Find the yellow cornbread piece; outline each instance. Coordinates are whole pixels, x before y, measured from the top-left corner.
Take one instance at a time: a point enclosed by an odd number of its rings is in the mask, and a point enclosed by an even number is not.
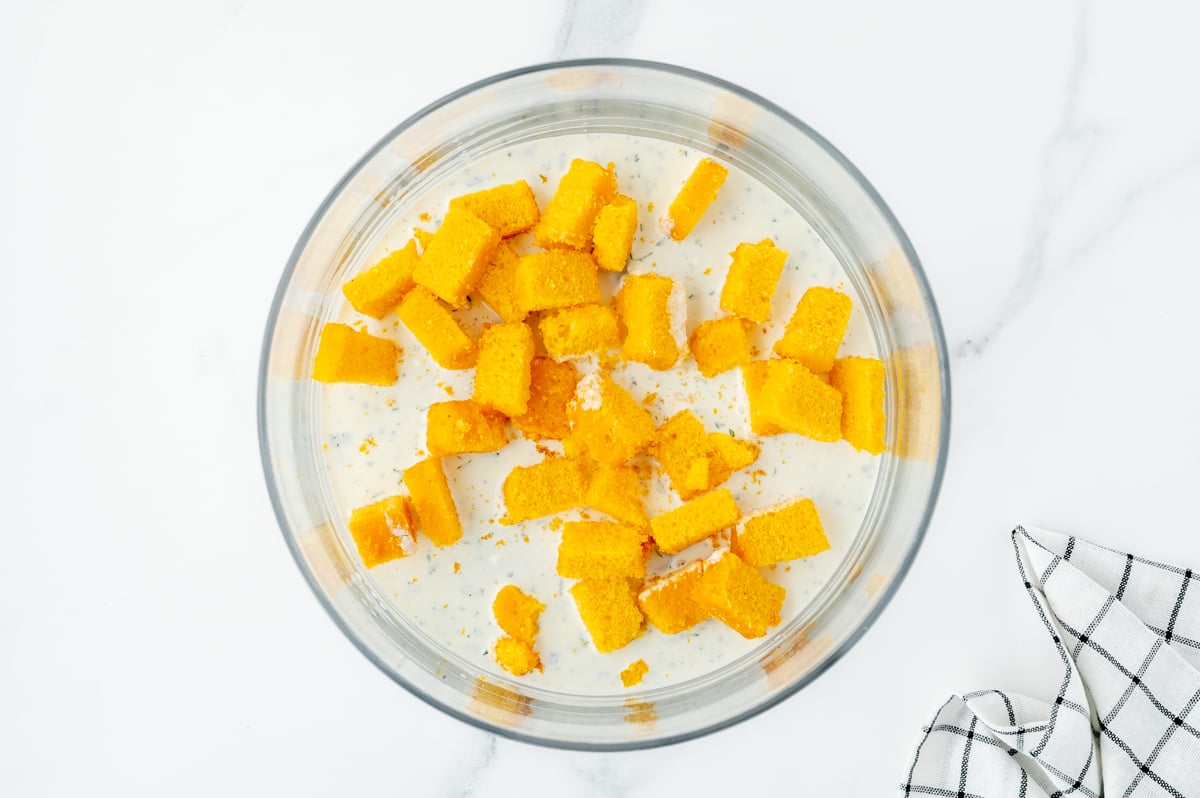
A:
[[[686,490],[694,495],[708,490],[710,479],[710,457],[701,457],[695,459],[688,468],[684,482]]]
[[[397,310],[397,315],[413,335],[426,349],[437,364],[448,369],[466,369],[475,365],[477,353],[476,343],[466,333],[447,307],[432,293],[422,286],[416,286],[406,294]]]
[[[519,466],[514,468],[505,479],[502,487],[507,513],[501,520],[502,524],[510,525],[572,509],[583,505],[588,483],[588,475],[580,462],[576,458],[551,456],[539,463],[525,467]]]
[[[589,522],[567,522],[563,527],[556,568],[559,576],[576,579],[630,578],[640,580],[645,577],[646,561],[650,552],[649,538],[644,530],[618,522]]]
[[[566,247],[582,251],[589,247],[596,219],[601,209],[611,201],[616,193],[616,180],[611,168],[606,168],[597,163],[580,159],[573,159],[567,172],[561,179],[540,220],[533,229],[535,243],[542,248]]]
[[[517,307],[515,300],[515,279],[516,269],[519,258],[509,245],[503,241],[498,244],[488,265],[481,275],[476,285],[476,291],[486,304],[505,322],[515,322],[525,320],[526,314]]]
[[[633,241],[638,226],[637,211],[637,204],[632,198],[618,193],[610,203],[604,206],[597,215],[592,236],[593,242],[593,255],[599,267],[605,271],[618,272],[624,269],[629,259]]]
[[[712,616],[709,610],[697,603],[693,595],[702,573],[703,561],[698,560],[658,578],[647,581],[638,595],[639,606],[648,621],[664,634],[674,634],[687,630]]]
[[[397,495],[353,510],[349,522],[349,530],[354,540],[360,557],[367,569],[380,564],[412,554],[415,549],[415,525],[412,518],[410,501],[407,496]]]
[[[693,331],[689,339],[689,348],[702,375],[706,377],[711,377],[737,366],[741,366],[750,362],[751,356],[748,332],[748,322],[736,316],[728,316],[723,318],[704,322]]]
[[[438,457],[454,454],[491,452],[500,450],[509,440],[505,428],[506,420],[503,415],[469,400],[435,402],[429,406],[426,433],[426,447],[430,454]]]
[[[391,340],[370,335],[344,324],[330,322],[323,326],[313,366],[312,378],[318,382],[331,383],[343,382],[386,386],[394,384],[398,377],[398,362],[402,352],[401,348]]]
[[[570,429],[567,407],[574,395],[578,379],[578,372],[574,365],[568,362],[560,363],[546,357],[534,357],[531,366],[530,396],[526,413],[512,418],[513,425],[527,438],[534,440],[548,439],[561,440],[569,435]]]
[[[418,228],[413,228],[413,237],[418,243],[422,252],[428,247],[434,236],[434,232],[425,230]]]
[[[756,568],[747,564],[730,551],[719,551],[705,561],[700,578],[693,594],[694,599],[715,617],[746,638],[764,637],[769,626],[777,625],[781,619],[780,611],[787,591],[781,586],[768,582]]]
[[[759,446],[749,441],[740,440],[722,432],[709,433],[709,441],[715,454],[710,458],[710,471],[709,490],[724,483],[732,473],[747,467],[756,461],[760,453]]]
[[[690,410],[682,410],[663,423],[656,432],[653,448],[653,454],[667,476],[673,490],[686,500],[708,490],[708,459],[714,452],[713,445],[705,428]],[[695,488],[689,476],[701,460],[704,464],[704,483]]]
[[[816,286],[806,290],[787,325],[784,334],[773,346],[774,352],[780,356],[796,360],[815,373],[826,373],[832,368],[851,314],[852,301],[846,294],[831,288]]]
[[[379,319],[396,308],[405,295],[415,285],[412,275],[419,258],[415,240],[410,240],[404,247],[391,253],[370,268],[354,277],[342,286],[343,293],[352,306],[360,313]]]
[[[440,547],[452,545],[461,538],[462,528],[454,501],[440,459],[436,457],[430,457],[402,471],[402,479],[410,494],[419,530],[435,544]]]
[[[501,237],[497,231],[470,211],[460,208],[452,208],[447,213],[441,225],[425,248],[413,273],[414,281],[454,307],[464,307],[468,295],[489,263]]]
[[[621,342],[617,314],[610,307],[599,305],[581,305],[551,312],[542,317],[539,323],[539,330],[546,352],[557,361],[607,352],[620,346]]]
[[[661,221],[662,227],[674,241],[681,241],[688,236],[710,205],[715,199],[728,174],[727,168],[710,158],[705,158],[699,162],[668,208],[668,213]]]
[[[784,430],[766,419],[763,413],[761,401],[762,388],[767,379],[770,360],[757,360],[745,365],[741,369],[748,402],[750,427],[754,435],[765,436],[781,434]]]
[[[649,669],[647,664],[644,660],[640,659],[631,664],[620,673],[620,676],[623,686],[627,688],[635,686],[641,682]]]
[[[524,180],[514,182],[456,197],[449,202],[449,210],[464,209],[472,213],[497,231],[501,237],[505,238],[530,230],[539,219],[539,210],[529,184]]]
[[[814,555],[831,548],[815,505],[810,499],[795,499],[746,515],[736,526],[732,539],[731,550],[750,566],[764,566]]]
[[[859,357],[848,357],[835,360],[830,375],[830,385],[842,394],[842,408],[841,427],[842,437],[857,449],[876,454],[883,452],[886,421],[883,405],[885,373],[882,360]]]
[[[637,605],[635,584],[624,578],[612,579],[588,579],[580,581],[570,588],[581,618],[588,630],[597,652],[609,652],[622,648],[641,634],[644,627],[644,619]]]
[[[739,517],[739,512],[730,490],[722,488],[702,495],[685,503],[680,507],[652,518],[650,522],[651,534],[659,550],[665,554],[674,554],[723,529],[734,525]]]
[[[647,447],[654,438],[654,422],[650,412],[605,374],[592,373],[582,378],[577,384],[573,400],[568,405],[568,416],[571,427],[571,440],[600,465],[619,466]]]
[[[682,287],[669,278],[654,274],[626,275],[614,301],[617,310],[626,329],[626,336],[621,348],[621,359],[644,363],[657,371],[672,368],[686,351],[686,340],[684,332],[686,301]]]
[[[584,304],[599,304],[602,299],[596,263],[589,253],[570,250],[554,250],[526,255],[519,258],[514,275],[514,307],[522,313],[568,307]]]
[[[641,485],[636,470],[625,466],[600,466],[594,471],[585,496],[586,506],[608,515],[620,521],[642,528],[647,527],[649,522],[641,497]]]
[[[797,433],[817,440],[832,442],[841,439],[842,396],[836,389],[827,384],[798,362],[785,359],[768,360],[767,375],[758,398],[758,405],[765,419],[787,431]]]
[[[756,244],[740,243],[731,255],[732,259],[720,296],[719,306],[724,311],[760,323],[766,322],[770,315],[772,298],[787,258],[787,253],[776,247],[771,239],[765,239]]]
[[[532,330],[522,322],[495,324],[481,334],[474,378],[473,400],[510,417],[523,415],[527,410],[530,396],[531,368],[535,348]]]
[[[493,650],[497,663],[503,668],[515,676],[524,676],[536,669],[541,669],[540,655],[528,644],[513,637],[502,637],[493,644]]]
[[[497,593],[492,606],[493,614],[500,628],[508,635],[532,647],[539,628],[539,617],[546,605],[514,585],[510,584],[505,586]]]

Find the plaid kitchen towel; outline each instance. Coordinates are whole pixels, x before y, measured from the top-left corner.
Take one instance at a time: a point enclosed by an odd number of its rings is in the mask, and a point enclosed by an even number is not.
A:
[[[1200,573],[1110,550],[1073,537],[1018,526],[1012,536],[1021,578],[1039,616],[1052,638],[1065,670],[1052,703],[992,690],[951,697],[924,731],[902,791],[905,796],[929,795],[962,798],[1164,796],[1200,798]]]

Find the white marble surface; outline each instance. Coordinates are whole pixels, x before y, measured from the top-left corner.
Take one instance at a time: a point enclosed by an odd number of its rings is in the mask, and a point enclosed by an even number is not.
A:
[[[995,686],[1047,696],[1058,675],[1051,651],[1016,581],[1006,530],[1020,520],[1200,567],[1200,536],[1192,504],[1200,471],[1200,382],[1194,365],[1200,200],[1199,7],[1187,2],[823,3],[611,2],[453,4],[230,0],[184,3],[8,3],[0,13],[0,232],[6,281],[0,300],[6,367],[1,399],[5,547],[0,563],[0,787],[5,795],[279,795],[612,796],[763,794],[889,795],[901,779],[919,729],[949,692]],[[874,182],[914,239],[941,307],[953,355],[954,419],[949,475],[923,552],[890,609],[844,660],[800,695],[735,729],[671,748],[616,756],[566,753],[498,740],[443,716],[393,685],[340,637],[300,578],[276,530],[260,474],[253,410],[260,335],[276,281],[296,237],[329,187],[371,143],[413,110],[468,81],[528,63],[582,55],[619,55],[677,62],[731,79],[786,106],[834,141]],[[960,601],[969,585],[988,588],[987,603]]]

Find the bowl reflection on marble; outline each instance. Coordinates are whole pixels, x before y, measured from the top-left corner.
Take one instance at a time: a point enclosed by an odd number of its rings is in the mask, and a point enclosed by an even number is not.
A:
[[[489,78],[440,100],[403,122],[355,165],[319,208],[292,253],[270,313],[261,366],[259,392],[260,445],[268,487],[288,547],[316,595],[346,636],[384,672],[415,695],[455,717],[506,736],[552,746],[597,750],[647,747],[688,739],[744,720],[805,687],[841,656],[879,616],[912,563],[930,518],[945,465],[949,418],[949,389],[945,345],[933,299],[911,245],[893,216],[864,177],[831,145],[789,113],[732,84],[678,67],[637,61],[591,60],[537,66]],[[582,133],[617,133],[665,142],[719,158],[765,187],[816,231],[859,300],[863,329],[886,366],[886,451],[872,465],[872,480],[860,519],[820,580],[782,624],[716,666],[671,683],[656,681],[632,689],[578,690],[508,677],[434,638],[362,567],[328,483],[319,385],[308,378],[320,329],[342,306],[340,284],[376,251],[383,237],[437,181],[506,148]]]

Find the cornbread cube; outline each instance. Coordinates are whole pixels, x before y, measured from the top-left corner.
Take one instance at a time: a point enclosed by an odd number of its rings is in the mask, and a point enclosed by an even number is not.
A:
[[[593,232],[593,255],[599,267],[607,271],[618,272],[624,269],[629,259],[633,241],[638,226],[637,211],[637,204],[632,198],[618,193],[610,203],[604,206],[597,215]]]
[[[524,322],[498,324],[489,328],[481,335],[474,379],[473,400],[508,416],[520,416],[527,411],[531,390],[531,365],[535,350],[532,330]]]
[[[519,258],[509,245],[502,241],[496,248],[489,264],[480,277],[475,289],[486,304],[505,322],[517,322],[525,319],[526,314],[517,308],[515,301],[515,279],[516,269]]]
[[[719,306],[724,311],[760,323],[766,322],[770,315],[772,298],[788,255],[767,238],[756,244],[740,243],[732,254],[732,260],[720,295]]]
[[[468,295],[489,263],[501,237],[496,230],[468,210],[459,208],[449,210],[440,226],[423,252],[413,274],[414,281],[454,307],[464,307]]]
[[[597,163],[575,158],[559,183],[540,220],[533,229],[535,243],[542,248],[565,247],[580,250],[588,248],[597,216],[605,205],[611,202],[616,192],[616,179],[611,167],[606,168]]]
[[[650,552],[649,538],[644,530],[617,522],[568,522],[563,527],[556,568],[559,576],[575,579],[629,578],[640,580],[645,577],[646,562]]]
[[[710,457],[702,457],[695,459],[689,467],[685,479],[685,486],[688,492],[695,494],[708,490],[710,482]]]
[[[368,568],[412,554],[415,549],[415,525],[412,518],[410,501],[407,496],[397,495],[353,510],[349,522],[349,528],[364,566]]]
[[[767,420],[763,412],[761,398],[762,388],[767,379],[770,360],[757,360],[743,366],[742,371],[743,380],[748,400],[750,426],[753,433],[759,436],[777,435],[783,433],[783,429]]]
[[[508,635],[532,647],[539,628],[539,617],[546,605],[513,584],[505,585],[497,594],[492,605],[493,614],[500,628]]]
[[[686,350],[685,320],[686,316],[686,299],[682,285],[669,278],[654,274],[626,275],[614,302],[627,332],[621,351],[621,359],[644,363],[655,370],[665,370],[673,367]]]
[[[731,551],[719,551],[706,560],[693,595],[695,601],[732,629],[746,638],[764,637],[769,626],[777,625],[781,620],[780,611],[787,592],[784,588],[767,581],[756,568],[746,563]]]
[[[672,488],[685,501],[709,489],[707,463],[714,450],[709,435],[701,423],[690,410],[683,410],[671,417],[657,430],[652,453],[667,476]],[[703,484],[695,487],[700,477],[692,478],[692,472],[700,461],[704,462]]]
[[[765,566],[810,556],[828,550],[830,546],[814,503],[809,499],[794,499],[749,514],[739,522],[732,537],[731,550],[750,566]]]
[[[582,620],[589,633],[597,652],[610,652],[621,648],[641,635],[645,622],[636,600],[636,590],[633,583],[623,578],[609,579],[588,579],[577,582],[570,590]]]
[[[583,505],[588,483],[588,475],[581,462],[577,458],[550,456],[539,463],[526,467],[516,466],[504,480],[502,489],[507,512],[501,523],[508,525],[569,510]]]
[[[315,381],[327,383],[345,382],[386,386],[394,384],[398,377],[398,362],[403,350],[391,340],[370,335],[344,324],[331,322],[323,326],[313,366],[312,377]]]
[[[429,406],[426,434],[426,447],[431,455],[438,457],[454,454],[491,452],[499,450],[509,441],[505,428],[506,419],[503,415],[469,400],[460,400],[434,403]]]
[[[413,237],[419,243],[422,254],[434,237],[434,232],[425,230],[418,228],[413,228]]]
[[[830,373],[831,385],[842,394],[842,408],[841,427],[842,437],[857,449],[876,455],[884,451],[884,437],[886,422],[883,406],[884,400],[884,368],[881,360],[861,357],[847,357],[835,361]]]
[[[709,440],[715,454],[710,459],[710,474],[709,489],[713,489],[724,483],[734,472],[747,467],[756,461],[760,452],[759,446],[751,442],[741,440],[719,432],[709,433]]]
[[[598,463],[609,466],[622,465],[649,445],[654,438],[654,422],[650,412],[605,374],[593,373],[582,378],[577,384],[574,397],[568,407],[572,441]]]
[[[570,429],[567,407],[574,394],[578,380],[578,373],[574,365],[568,362],[560,363],[546,357],[534,357],[531,366],[530,397],[526,413],[512,418],[513,425],[527,438],[534,440],[550,439],[561,440],[569,435]]]
[[[744,365],[750,362],[751,356],[747,321],[735,316],[728,316],[723,318],[704,322],[693,331],[689,339],[689,348],[702,375],[710,378],[734,367]]]
[[[524,232],[532,228],[539,218],[539,209],[527,181],[519,180],[513,183],[501,185],[457,197],[450,201],[449,210],[464,209],[472,213],[493,228],[504,238]]]
[[[410,240],[404,247],[391,253],[370,268],[354,277],[342,286],[342,291],[355,310],[365,315],[380,319],[397,307],[404,296],[415,285],[412,275],[419,258],[415,240]]]
[[[610,307],[599,305],[582,305],[561,309],[545,315],[539,322],[539,331],[547,353],[557,361],[606,352],[621,345],[617,314]]]
[[[503,637],[496,641],[493,647],[493,651],[498,664],[507,671],[515,676],[523,676],[538,668],[542,667],[540,657],[528,643],[512,637]]]
[[[644,660],[640,659],[631,664],[620,673],[623,686],[627,688],[635,686],[641,682],[649,669],[647,664]]]
[[[442,547],[452,545],[461,538],[462,529],[455,503],[440,460],[436,457],[430,457],[402,471],[402,479],[409,492],[420,531],[436,545]]]
[[[727,527],[733,526],[739,518],[739,511],[730,491],[722,488],[702,495],[675,509],[652,518],[650,522],[651,534],[659,550],[665,554],[674,554]]]
[[[824,382],[800,363],[785,359],[768,360],[767,378],[762,387],[759,397],[759,406],[766,420],[786,430],[818,440],[832,442],[841,439],[842,396],[837,390]]]
[[[669,207],[668,213],[661,221],[662,228],[674,241],[682,241],[692,230],[716,197],[728,174],[727,168],[710,158],[705,158],[699,162]]]
[[[831,288],[816,286],[806,290],[787,325],[783,336],[774,344],[773,351],[780,356],[796,360],[815,373],[826,373],[832,368],[851,314],[852,301],[846,294]]]
[[[422,286],[416,286],[406,294],[397,311],[397,315],[413,335],[427,350],[437,364],[446,369],[466,369],[475,365],[477,354],[476,345],[447,308],[432,293]]]
[[[571,250],[553,250],[546,252],[538,252],[520,257],[514,273],[514,307],[521,313],[567,307],[584,304],[598,304],[602,300],[596,263],[590,254]]]
[[[711,617],[711,613],[695,601],[693,595],[702,573],[703,561],[698,560],[662,576],[647,581],[638,595],[639,606],[648,621],[664,634],[675,634],[686,630]]]
[[[593,474],[585,498],[586,506],[606,514],[622,522],[641,528],[647,527],[649,522],[641,497],[641,487],[637,473],[634,469],[623,466],[613,467],[600,465]]]

